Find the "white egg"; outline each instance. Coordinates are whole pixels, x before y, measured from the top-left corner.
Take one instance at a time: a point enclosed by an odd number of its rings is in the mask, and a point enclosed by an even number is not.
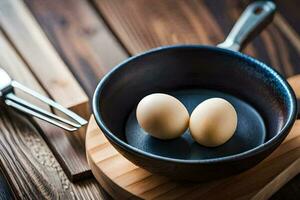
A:
[[[194,110],[191,115],[189,125],[190,132],[194,140],[200,144],[209,147],[215,147],[223,144],[229,140],[233,135],[236,129],[237,125],[237,114],[234,107],[230,103],[224,99],[220,98],[212,98],[207,100],[206,100],[199,104]]]
[[[182,135],[188,127],[189,121],[189,114],[187,110],[183,104],[176,98],[166,94],[158,93],[154,93],[143,98],[139,103],[136,110],[136,114],[137,120],[139,124],[147,133],[156,138],[163,139],[171,139],[176,138]]]

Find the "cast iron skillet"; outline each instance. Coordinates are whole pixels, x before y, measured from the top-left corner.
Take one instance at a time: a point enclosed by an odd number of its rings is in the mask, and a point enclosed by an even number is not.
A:
[[[242,45],[259,32],[272,20],[275,9],[275,5],[271,2],[257,2],[250,5],[244,12],[225,41],[217,47],[198,45],[185,45],[161,47],[130,58],[117,66],[103,78],[98,85],[93,98],[93,112],[99,126],[112,145],[123,155],[132,162],[154,173],[161,174],[172,178],[198,181],[214,179],[240,172],[254,166],[271,153],[286,137],[296,118],[296,103],[295,96],[289,85],[275,70],[263,63],[253,58],[238,52]],[[162,92],[171,94],[178,98],[186,106],[190,113],[199,103],[208,98],[215,97],[222,97],[231,102],[237,110],[238,118],[238,126],[233,138],[220,147],[212,148],[203,147],[192,140],[188,131],[180,138],[168,141],[159,140],[147,135],[138,125],[135,115],[136,106],[143,97],[154,92]]]

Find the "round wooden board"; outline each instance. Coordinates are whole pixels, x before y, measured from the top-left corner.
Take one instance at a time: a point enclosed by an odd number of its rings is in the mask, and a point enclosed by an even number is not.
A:
[[[165,177],[154,175],[143,169],[133,164],[116,151],[103,134],[96,124],[94,117],[91,117],[87,130],[86,139],[86,150],[88,162],[94,175],[103,188],[115,199],[124,199],[128,198],[139,199],[180,199],[184,197],[184,199],[197,199],[201,198],[206,199],[265,199],[269,197],[299,172],[300,161],[296,159],[300,158],[300,121],[297,121],[292,131],[284,142],[271,156],[255,167],[243,173],[225,179],[202,183],[179,182],[173,181]]]

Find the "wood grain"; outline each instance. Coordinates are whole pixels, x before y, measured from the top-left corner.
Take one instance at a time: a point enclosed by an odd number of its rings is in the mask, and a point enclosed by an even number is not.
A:
[[[49,1],[39,0],[25,0],[28,6],[45,32],[57,51],[73,72],[82,86],[90,97],[92,97],[95,88],[100,78],[113,67],[128,56],[116,40],[112,34],[107,28],[102,20],[87,1],[77,0],[53,0]]]
[[[61,59],[50,43],[25,5],[22,0],[3,0],[0,4],[0,21],[2,28],[18,50],[22,57],[30,67],[41,84],[55,101],[66,107],[71,109],[73,108],[76,112],[84,117],[88,117],[90,112],[89,113],[88,99],[84,92]]]
[[[103,198],[95,180],[91,179],[78,184],[71,183],[68,179],[62,168],[49,149],[40,134],[44,134],[44,132],[40,132],[33,126],[31,121],[7,108],[1,104],[0,121],[0,152],[1,170],[9,182],[15,196],[15,198],[24,199],[72,199],[76,198],[81,199]],[[16,53],[14,49],[0,31],[0,65],[15,79],[41,93],[47,95],[31,73],[26,65]],[[46,109],[50,109],[39,101],[35,101],[34,103]],[[80,167],[81,162],[75,160],[74,167]],[[26,96],[22,97],[32,101],[35,99],[30,99]],[[72,155],[72,149],[70,151],[67,156]],[[59,129],[52,127],[55,131]],[[60,147],[66,148],[68,145]],[[58,137],[64,141],[64,138]],[[20,92],[17,94],[22,96]]]
[[[91,117],[87,132],[86,145],[88,161],[96,178],[107,191],[116,199],[132,198],[151,199],[179,199],[184,197],[186,199],[234,199],[264,199],[268,198],[285,183],[295,175],[296,171],[295,167],[299,166],[299,161],[295,161],[300,157],[300,121],[297,121],[285,141],[267,158],[257,166],[243,173],[219,180],[197,184],[184,182],[176,182],[161,176],[151,174],[145,170],[133,164],[116,151],[108,141],[98,127],[93,117]],[[292,170],[288,168],[292,166]],[[287,167],[288,171],[285,170]]]
[[[258,200],[261,199],[269,199],[273,193],[274,193],[289,181],[293,178],[300,173],[300,158],[298,158],[288,167],[275,178],[268,184],[263,188],[263,190],[258,192],[253,198]]]
[[[181,44],[199,44],[214,45],[222,41],[231,28],[238,17],[249,2],[250,1],[235,1],[227,0],[223,1],[211,0],[196,0],[178,1],[166,0],[162,1],[158,0],[149,1],[145,0],[131,0],[127,1],[117,0],[94,0],[95,3],[107,22],[116,33],[119,39],[128,49],[130,53],[136,54],[151,48],[157,47],[162,45]],[[273,23],[245,49],[245,53],[249,54],[271,65],[287,77],[300,72],[300,68],[294,66],[298,64],[299,54],[296,50],[291,39],[287,37],[283,27],[276,23]]]
[[[15,198],[20,199],[102,199],[103,197],[99,188],[94,179],[87,180],[77,184],[71,183],[66,176],[61,167],[39,134],[38,130],[35,128],[29,120],[17,113],[16,113],[2,105],[0,115],[0,167],[9,181]]]
[[[299,23],[300,15],[298,7],[299,3],[297,0],[291,0],[287,1],[276,1],[277,7],[279,11],[284,17],[288,23],[290,27],[292,27],[297,34],[300,34],[300,28]]]
[[[1,30],[0,33],[0,62],[1,68],[5,70],[12,78],[36,91],[37,91],[43,95],[47,95],[46,93],[35,78],[19,56],[17,55],[15,50],[8,41],[2,32]],[[16,91],[17,94],[38,106],[49,111],[51,110],[49,107],[40,101],[30,96],[25,95],[24,93],[20,93],[19,91]]]
[[[40,120],[36,120],[37,122],[43,130],[42,135],[49,145],[51,149],[55,154],[59,162],[63,167],[66,173],[70,179],[74,181],[91,175],[89,166],[88,166],[86,161],[84,145],[78,134],[74,133],[67,133],[60,129],[51,125]],[[14,48],[1,31],[0,32],[0,66],[8,72],[11,77],[23,84],[46,96],[48,95],[46,91],[41,87],[39,83],[31,72],[26,64],[22,59],[16,52]],[[22,93],[21,94],[17,89],[16,93],[20,96],[29,101],[51,112],[51,110],[48,106],[41,102],[36,99]]]

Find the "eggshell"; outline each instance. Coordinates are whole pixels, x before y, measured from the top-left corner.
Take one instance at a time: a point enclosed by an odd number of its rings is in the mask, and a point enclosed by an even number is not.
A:
[[[191,115],[189,125],[190,132],[195,141],[202,145],[209,147],[215,147],[223,144],[229,140],[233,135],[236,129],[237,125],[237,114],[234,107],[230,103],[224,99],[220,98],[212,98],[207,100],[206,100],[198,105],[194,110]]]
[[[139,124],[147,133],[156,138],[163,139],[171,139],[176,138],[182,135],[187,128],[189,123],[189,114],[187,110],[183,104],[176,98],[166,94],[158,93],[154,93],[143,98],[139,103],[136,110],[136,114],[137,120]]]

